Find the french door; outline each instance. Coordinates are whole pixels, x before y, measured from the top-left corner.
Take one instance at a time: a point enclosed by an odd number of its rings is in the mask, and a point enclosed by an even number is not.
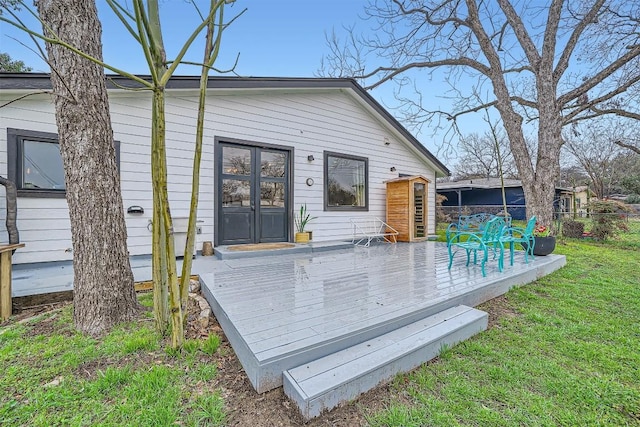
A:
[[[218,245],[289,241],[289,199],[290,151],[285,149],[220,142],[217,151],[217,175],[216,208],[217,228],[216,240]]]

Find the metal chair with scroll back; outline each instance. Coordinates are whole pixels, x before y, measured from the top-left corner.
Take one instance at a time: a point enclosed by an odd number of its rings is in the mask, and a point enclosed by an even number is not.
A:
[[[494,257],[498,256],[498,270],[503,271],[504,246],[501,240],[502,232],[506,225],[505,220],[499,217],[495,217],[487,222],[484,227],[481,234],[469,232],[458,232],[451,235],[448,242],[449,264],[448,268],[451,269],[454,257],[457,252],[458,248],[466,250],[467,259],[466,266],[469,266],[471,259],[471,254],[473,251],[473,264],[477,264],[477,254],[479,250],[482,254],[481,265],[482,276],[486,277],[485,264],[488,259],[489,251],[493,251]]]
[[[534,232],[537,219],[535,215],[529,219],[525,228],[519,227],[506,227],[503,231],[500,239],[503,245],[504,246],[509,245],[510,253],[510,265],[513,265],[514,261],[514,243],[525,243],[524,247],[525,255],[525,263],[528,263],[528,256],[534,257],[533,251],[535,244],[535,239]]]

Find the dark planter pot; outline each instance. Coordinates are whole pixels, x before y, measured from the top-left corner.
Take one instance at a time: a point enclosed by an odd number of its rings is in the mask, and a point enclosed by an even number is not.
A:
[[[554,251],[556,243],[556,236],[548,236],[546,237],[535,237],[535,244],[533,252],[535,256],[545,256],[550,254]],[[521,244],[525,250],[527,246],[526,243]]]

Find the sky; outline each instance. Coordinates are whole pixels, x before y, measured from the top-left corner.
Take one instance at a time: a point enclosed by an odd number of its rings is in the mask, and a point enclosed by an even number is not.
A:
[[[324,33],[356,22],[362,14],[366,0],[325,0],[321,2],[305,0],[237,0],[234,4],[226,6],[224,18],[231,18],[247,9],[224,33],[222,54],[219,62],[220,66],[233,64],[238,53],[241,57],[235,71],[244,76],[272,76],[311,77],[318,70],[322,56],[327,51]],[[146,64],[138,46],[112,12],[105,1],[97,0],[98,11],[103,28],[103,45],[105,61],[135,73],[148,73]],[[201,21],[192,5],[182,0],[161,0],[161,16],[165,43],[169,57],[176,53],[191,32]],[[13,58],[23,60],[36,71],[48,71],[48,66],[26,47],[34,46],[27,36],[5,23],[0,23],[0,50],[11,54]],[[202,58],[201,41],[190,50],[188,59],[198,62]],[[24,10],[20,14],[30,28],[39,29],[39,23]],[[199,74],[199,69],[193,67],[180,70],[182,74]],[[197,1],[204,11],[208,7],[208,1]],[[12,37],[24,43],[26,48]]]
[[[244,11],[223,34],[221,55],[215,65],[223,70],[232,67],[238,54],[239,58],[234,72],[242,76],[317,77],[322,57],[328,53],[326,35],[334,31],[345,34],[344,28],[356,24],[358,31],[368,31],[373,23],[364,20],[364,10],[367,0],[238,0],[225,9],[225,18],[231,18]],[[148,69],[140,48],[115,16],[104,0],[97,0],[98,13],[103,27],[103,53],[105,62],[132,73],[149,74]],[[165,46],[169,57],[173,57],[200,21],[192,5],[182,0],[161,0],[161,15]],[[0,52],[9,53],[12,58],[22,60],[36,72],[49,72],[48,65],[30,50],[34,44],[25,34],[5,23],[0,23]],[[386,84],[372,92],[373,96],[399,118],[392,108],[394,104],[392,84]],[[188,52],[186,61],[201,62],[203,37]],[[437,138],[413,132],[430,151],[437,153]],[[23,9],[19,15],[31,29],[40,29],[40,24]],[[199,75],[200,69],[194,66],[181,66],[176,74],[183,75]],[[203,10],[207,10],[209,1],[198,1]]]

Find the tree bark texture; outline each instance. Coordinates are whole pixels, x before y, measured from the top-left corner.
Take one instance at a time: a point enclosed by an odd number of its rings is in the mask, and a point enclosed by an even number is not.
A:
[[[0,185],[4,186],[6,190],[6,227],[8,234],[10,244],[15,244],[20,242],[19,233],[17,226],[17,191],[15,183],[3,177],[0,177]]]
[[[102,68],[59,45],[46,43],[48,57],[52,70],[51,79],[53,88],[60,147],[65,173],[66,192],[72,231],[74,278],[74,320],[77,330],[94,335],[102,334],[118,323],[133,319],[138,310],[127,246],[127,235],[107,95],[105,75]],[[40,16],[45,25],[44,34],[55,33],[61,39],[97,59],[102,59],[101,28],[94,1],[81,0],[37,0],[36,5]]]
[[[154,210],[154,218],[156,218],[155,212],[158,212],[157,221],[153,225],[154,243],[159,242],[158,246],[153,248],[155,261],[156,257],[155,252],[159,254],[160,268],[154,268],[154,292],[164,295],[168,286],[168,311],[170,316],[172,348],[181,348],[184,340],[184,313],[181,306],[176,264],[172,221],[168,197],[167,184],[166,144],[165,133],[165,95],[164,88],[158,86],[154,91],[153,101],[154,119],[154,136],[152,142],[152,171]],[[165,300],[162,307],[156,307],[156,322],[167,313],[167,301]],[[160,292],[155,291],[158,287],[162,288]]]

